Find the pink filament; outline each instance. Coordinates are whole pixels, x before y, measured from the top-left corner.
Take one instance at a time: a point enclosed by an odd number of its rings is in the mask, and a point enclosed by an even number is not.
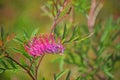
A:
[[[24,46],[25,49],[30,55],[35,56],[40,56],[46,53],[53,53],[51,54],[56,53],[63,53],[64,49],[65,48],[61,45],[63,44],[57,43],[55,42],[54,35],[51,34],[50,36],[46,35],[41,36],[37,37],[35,37],[30,41],[26,44]]]

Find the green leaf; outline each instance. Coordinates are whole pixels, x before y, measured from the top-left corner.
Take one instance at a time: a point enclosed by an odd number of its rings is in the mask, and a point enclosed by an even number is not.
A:
[[[70,80],[70,76],[71,72],[70,70],[67,75],[66,80]]]
[[[90,34],[86,36],[81,39],[79,39],[79,41],[83,41],[91,37],[94,33],[95,32],[91,33]]]
[[[6,63],[6,62],[1,59],[0,60],[1,65],[2,64],[4,68],[8,69],[9,68]]]
[[[73,33],[71,37],[72,40],[75,35],[76,35],[78,27],[74,27],[73,29]]]
[[[66,24],[65,24],[62,37],[62,41],[66,36],[67,28],[66,29]]]
[[[69,56],[73,63],[77,62],[75,60],[75,59],[74,55],[71,53],[69,53]]]
[[[26,40],[29,40],[30,38],[26,31],[24,30],[23,29],[23,33]]]
[[[111,38],[113,42],[120,34],[120,29],[118,32],[116,31],[118,33],[113,34],[112,38]]]
[[[1,38],[3,42],[4,39],[4,30],[2,24],[0,27],[1,28],[0,33],[1,31]]]
[[[58,37],[60,35],[58,30],[57,27],[54,29],[54,34]]]
[[[45,77],[43,77],[42,80],[45,80]]]
[[[14,38],[13,40],[20,43],[21,44],[25,43],[20,39],[18,38]]]
[[[25,51],[14,48],[11,49],[19,53],[20,53],[30,60],[31,60],[31,58]]]
[[[65,70],[63,71],[62,71],[56,75],[54,75],[54,80],[57,80],[61,78],[67,71]]]
[[[119,42],[116,46],[115,44],[115,48],[119,50],[120,48],[120,44]]]
[[[81,38],[79,36],[75,36],[77,37],[73,37],[75,38],[70,41],[77,41]]]
[[[76,80],[81,80],[81,77],[77,77]]]
[[[40,28],[36,28],[35,31],[34,29],[31,35],[31,39],[33,37],[38,33],[39,29]]]
[[[0,74],[4,72],[6,69],[2,68],[0,68]]]
[[[68,64],[72,64],[73,63],[69,60],[67,59],[63,60]]]
[[[114,78],[112,74],[109,72],[109,69],[108,71],[106,67],[104,70],[105,74],[111,78]]]
[[[84,73],[86,72],[86,67],[82,66],[79,68],[79,72]]]
[[[100,41],[103,42],[104,42],[107,37],[108,37],[108,31],[105,31],[103,35],[102,36]]]
[[[73,30],[72,34],[69,40],[63,42],[63,43],[67,43],[78,39],[78,36],[76,39],[75,37],[77,33],[77,28],[79,27],[74,27]],[[75,38],[75,39],[74,40],[74,38]]]
[[[15,64],[14,63],[14,62],[9,59],[7,59],[8,63],[14,68],[16,68]]]
[[[102,54],[105,49],[105,47],[103,46],[101,46],[98,51],[97,54],[99,56]]]
[[[56,78],[56,74],[54,74],[54,80],[58,80]]]
[[[29,69],[31,68],[29,67],[28,64],[27,65],[25,59],[20,59],[20,63],[25,67]]]

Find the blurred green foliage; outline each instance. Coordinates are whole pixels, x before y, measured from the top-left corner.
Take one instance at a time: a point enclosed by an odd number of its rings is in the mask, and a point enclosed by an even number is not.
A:
[[[119,17],[120,15],[115,13],[119,13],[119,11],[114,11],[114,7],[112,8],[113,12],[109,13],[109,9],[106,16],[107,7],[111,8],[110,3],[111,5],[112,1],[109,2],[105,1],[104,6],[102,10],[98,16],[96,20],[96,23],[93,30],[93,33],[89,33],[87,22],[86,18],[87,18],[90,7],[90,1],[92,0],[72,0],[71,3],[65,9],[61,14],[59,18],[65,15],[68,11],[70,6],[74,6],[74,12],[73,17],[74,15],[74,20],[73,22],[69,22],[69,17],[67,21],[63,20],[54,30],[55,38],[56,38],[60,37],[65,48],[64,55],[65,56],[56,56],[52,57],[55,58],[53,62],[49,62],[51,61],[51,55],[48,57],[44,57],[48,59],[45,60],[41,66],[39,73],[40,80],[73,80],[119,80],[119,74],[120,68],[119,70],[120,56],[120,21]],[[50,28],[51,22],[57,14],[57,10],[55,9],[54,2],[57,3],[58,8],[59,10],[63,1],[52,0],[48,1],[38,0],[33,1],[21,0],[9,0],[11,1],[5,0],[6,1],[0,0],[0,11],[3,15],[0,15],[1,19],[0,20],[0,24],[5,24],[5,30],[7,25],[8,26],[9,26],[7,31],[9,32],[10,30],[10,33],[14,31],[16,35],[14,39],[9,43],[13,43],[12,44],[11,46],[6,45],[7,47],[7,51],[9,52],[13,52],[22,54],[22,59],[20,56],[20,61],[22,65],[26,67],[29,66],[25,63],[29,63],[30,60],[31,62],[32,57],[30,56],[24,51],[23,44],[37,34],[44,33],[48,32]],[[4,58],[3,51],[3,46],[0,46],[0,80],[9,80],[13,79],[12,77],[15,73],[13,72],[19,72],[19,68],[18,67],[15,63],[8,59]],[[8,34],[4,32],[3,31],[2,26],[1,28],[1,36],[0,41],[6,40]],[[15,54],[10,53],[11,56],[16,58]],[[120,3],[118,0],[112,2],[116,2]],[[28,79],[30,78],[24,78],[24,80]],[[10,13],[5,15],[4,14],[4,13]],[[20,54],[17,54],[17,59],[19,55]],[[29,61],[25,60],[26,57]],[[114,16],[118,16],[115,19]],[[9,77],[8,74],[12,74]],[[43,8],[43,12],[41,9]],[[6,72],[10,70],[10,72]],[[115,8],[116,9],[119,7]],[[40,9],[41,11],[39,12]],[[47,15],[48,17],[45,16]],[[58,62],[57,64],[55,63]],[[32,73],[32,68],[31,71]]]

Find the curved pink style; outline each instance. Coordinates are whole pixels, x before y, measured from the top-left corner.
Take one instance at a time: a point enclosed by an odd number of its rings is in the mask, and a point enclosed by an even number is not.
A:
[[[57,43],[56,42],[54,38],[54,35],[51,34],[50,36],[46,35],[43,35],[38,37],[34,37],[31,41],[27,42],[28,43],[24,45],[25,50],[31,55],[34,56],[40,56],[46,53],[52,53],[50,54],[57,53],[63,53],[64,49],[65,48],[61,45],[63,44]]]

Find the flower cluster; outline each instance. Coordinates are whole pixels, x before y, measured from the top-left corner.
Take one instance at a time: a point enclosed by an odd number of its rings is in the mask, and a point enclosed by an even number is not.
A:
[[[54,38],[54,35],[52,34],[50,35],[41,35],[38,37],[35,36],[32,40],[27,42],[28,43],[24,45],[25,50],[31,55],[34,56],[40,56],[45,54],[46,53],[53,53],[51,54],[56,53],[63,53],[64,49],[64,48],[60,42],[57,43]]]

